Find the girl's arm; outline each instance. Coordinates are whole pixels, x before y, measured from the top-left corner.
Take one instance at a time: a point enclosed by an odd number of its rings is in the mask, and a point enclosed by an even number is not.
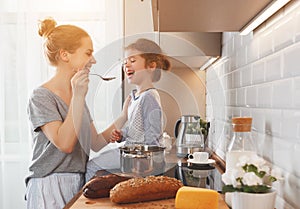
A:
[[[130,105],[131,97],[132,96],[128,96],[125,101],[123,105],[123,109],[120,116],[108,127],[101,133],[97,134],[97,133],[95,128],[93,124],[92,131],[92,150],[94,151],[98,151],[105,145],[110,142],[111,142],[115,141],[113,135],[112,137],[113,130],[118,130],[122,128],[125,123],[126,123],[127,119],[128,106]]]

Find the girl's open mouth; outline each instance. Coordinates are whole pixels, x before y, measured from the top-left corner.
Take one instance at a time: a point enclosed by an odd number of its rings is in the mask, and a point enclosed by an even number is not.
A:
[[[129,78],[130,77],[136,72],[133,70],[128,70],[127,72],[126,70],[126,74]]]

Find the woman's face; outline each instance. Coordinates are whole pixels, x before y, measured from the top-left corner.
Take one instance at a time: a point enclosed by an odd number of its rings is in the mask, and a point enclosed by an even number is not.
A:
[[[123,69],[128,79],[128,82],[134,84],[138,85],[145,81],[147,79],[151,79],[151,72],[149,69],[149,67],[146,67],[145,60],[144,58],[140,56],[141,52],[140,52],[136,50],[129,49],[125,51],[125,55],[126,59],[124,60]]]
[[[70,54],[70,59],[72,67],[74,71],[77,71],[85,69],[89,71],[92,65],[96,63],[96,61],[93,55],[93,46],[92,41],[90,37],[83,37],[81,43],[82,41],[82,45],[72,54]]]

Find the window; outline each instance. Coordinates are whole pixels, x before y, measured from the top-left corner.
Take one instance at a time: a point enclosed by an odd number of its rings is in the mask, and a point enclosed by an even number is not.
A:
[[[0,208],[6,209],[15,208],[26,208],[24,199],[25,189],[24,179],[27,174],[28,166],[31,156],[31,137],[29,131],[26,109],[28,97],[34,88],[47,80],[53,74],[53,70],[45,61],[42,50],[42,39],[37,33],[37,21],[51,15],[59,24],[73,24],[84,28],[91,36],[93,40],[97,65],[91,69],[100,74],[111,74],[117,77],[115,81],[105,83],[95,78],[91,78],[91,91],[88,96],[88,103],[91,107],[96,126],[100,130],[113,120],[111,111],[121,111],[121,72],[120,67],[117,63],[123,53],[114,49],[115,45],[122,36],[122,1],[116,0],[54,0],[50,1],[38,0],[0,0],[0,78],[0,193]],[[111,109],[113,103],[115,109]]]

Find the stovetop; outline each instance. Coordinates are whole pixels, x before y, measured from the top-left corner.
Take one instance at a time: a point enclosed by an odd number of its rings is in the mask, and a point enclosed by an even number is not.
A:
[[[217,168],[215,166],[207,164],[203,165],[194,164],[188,163],[184,163],[178,162],[177,164],[172,167],[167,171],[162,175],[164,175],[176,178],[182,181],[182,183],[186,186],[198,187],[203,188],[212,189],[217,191],[220,192],[222,191],[223,183],[221,179],[221,174]]]

